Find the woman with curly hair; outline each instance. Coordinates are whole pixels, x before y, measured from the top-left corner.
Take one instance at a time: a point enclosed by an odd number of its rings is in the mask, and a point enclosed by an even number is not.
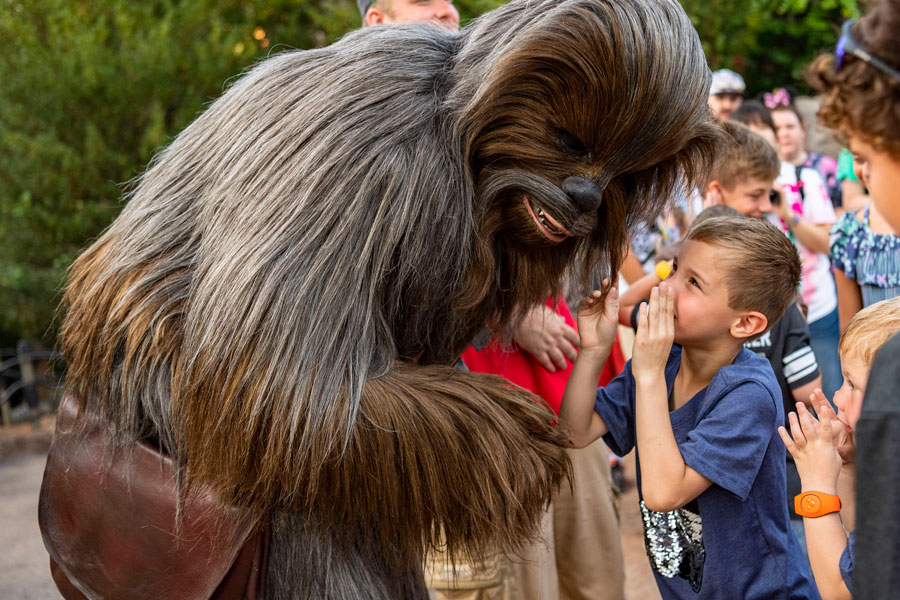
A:
[[[845,23],[833,57],[819,57],[811,67],[810,81],[824,96],[819,116],[826,125],[843,133],[852,152],[866,162],[867,182],[874,205],[892,229],[900,231],[900,43],[896,40],[900,25],[900,0],[883,0],[866,17]],[[857,464],[858,515],[856,552],[852,562],[854,592],[857,598],[893,598],[900,587],[900,518],[896,510],[900,493],[900,343],[900,335],[887,342],[874,360],[856,433],[858,437]]]

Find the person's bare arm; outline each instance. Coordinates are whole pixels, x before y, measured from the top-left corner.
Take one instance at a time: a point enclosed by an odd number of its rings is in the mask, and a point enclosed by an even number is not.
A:
[[[852,531],[855,527],[855,506],[856,502],[855,483],[855,439],[852,431],[848,425],[838,420],[830,404],[821,389],[816,389],[809,400],[820,419],[827,414],[831,419],[832,442],[842,460],[842,464],[837,482],[837,492],[841,500],[841,520],[846,531]]]
[[[560,407],[560,426],[568,435],[573,448],[584,448],[608,432],[606,424],[593,408],[597,392],[597,383],[604,364],[609,356],[609,350],[603,349],[583,350],[576,359]]]
[[[615,342],[618,324],[616,320],[618,296],[618,288],[612,287],[606,297],[604,303],[600,304],[602,292],[596,291],[582,302],[578,310],[578,323],[581,334],[581,346],[563,396],[560,408],[560,427],[568,433],[572,445],[577,448],[583,448],[608,432],[608,428],[594,408],[599,376]]]
[[[864,187],[859,182],[845,179],[841,182],[842,194],[842,209],[846,212],[851,212],[862,208],[868,200]]]
[[[661,281],[655,272],[647,274],[630,284],[629,288],[621,295],[619,302],[619,323],[627,326],[631,326],[631,316],[635,306],[644,301],[648,300],[652,289],[658,285]]]
[[[820,373],[813,381],[791,390],[792,398],[797,402],[802,402],[809,407],[814,408],[810,397],[817,389],[821,389],[822,385],[822,377]]]
[[[840,513],[843,526],[847,532],[855,530],[856,480],[856,474],[855,463],[845,463],[842,466],[838,479],[837,488],[837,492],[841,500],[841,509]]]
[[[797,240],[811,250],[817,252],[828,255],[830,250],[829,245],[829,235],[832,224],[815,225],[803,220],[793,221],[793,216],[790,220],[787,221]]]
[[[840,330],[843,331],[854,315],[862,309],[862,302],[861,291],[857,282],[847,277],[842,269],[834,268],[834,277],[836,285],[838,305],[838,313]]]
[[[639,279],[644,276],[643,268],[640,262],[634,255],[635,254],[629,250],[623,262],[620,272],[630,286]]]
[[[578,333],[566,323],[563,318],[546,305],[539,305],[530,310],[514,332],[513,339],[521,348],[532,354],[547,371],[552,372],[565,369],[567,365],[567,360],[575,361],[579,339]]]
[[[827,403],[820,408],[821,421],[817,421],[802,403],[797,403],[797,413],[789,413],[791,435],[783,427],[779,427],[779,434],[795,461],[801,480],[802,491],[816,491],[828,494],[838,494],[837,483],[842,460],[832,442],[832,425],[836,418]],[[823,600],[850,600],[851,596],[841,575],[839,565],[840,558],[848,544],[848,538],[842,523],[840,513],[831,513],[817,518],[804,517],[804,528],[810,562],[818,589]]]
[[[828,255],[830,250],[829,245],[830,224],[815,225],[802,219],[797,219],[793,210],[785,199],[783,190],[776,189],[781,196],[781,200],[772,204],[773,211],[781,217],[798,241],[811,250]]]
[[[674,292],[664,283],[652,290],[649,305],[641,307],[632,360],[636,394],[635,412],[637,445],[641,458],[642,497],[647,507],[658,512],[667,512],[683,506],[698,496],[712,484],[711,480],[686,465],[676,442],[669,415],[665,368],[674,338]]]

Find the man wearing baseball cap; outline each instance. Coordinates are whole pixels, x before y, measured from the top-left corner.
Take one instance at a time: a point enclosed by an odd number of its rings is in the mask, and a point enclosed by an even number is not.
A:
[[[713,112],[722,120],[728,120],[741,104],[746,87],[743,78],[737,73],[728,69],[721,69],[713,72],[711,87],[708,99],[708,103]]]
[[[459,29],[459,13],[453,5],[451,0],[357,0],[364,26],[404,22],[429,22],[454,30]]]

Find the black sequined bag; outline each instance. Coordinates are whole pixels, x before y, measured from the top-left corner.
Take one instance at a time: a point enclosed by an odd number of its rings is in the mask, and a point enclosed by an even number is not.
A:
[[[699,593],[702,584],[703,568],[705,561],[705,551],[702,535],[702,523],[699,513],[685,508],[663,513],[651,510],[641,501],[640,506],[644,531],[645,546],[653,568],[663,577],[672,578],[677,576],[687,580],[694,592]]]

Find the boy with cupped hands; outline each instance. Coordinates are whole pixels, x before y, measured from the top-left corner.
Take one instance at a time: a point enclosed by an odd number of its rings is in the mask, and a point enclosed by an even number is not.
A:
[[[688,232],[667,279],[652,291],[650,301],[641,307],[632,358],[621,375],[597,391],[595,381],[614,342],[618,318],[618,291],[609,289],[605,299],[598,290],[582,303],[578,317],[581,348],[563,398],[560,416],[574,446],[581,447],[601,436],[616,454],[624,455],[637,446],[638,484],[647,550],[662,598],[819,598],[791,527],[785,501],[785,450],[776,430],[784,418],[780,391],[768,361],[743,348],[743,343],[764,333],[794,299],[800,274],[799,258],[791,242],[769,222],[741,217],[717,217],[698,224]]]

